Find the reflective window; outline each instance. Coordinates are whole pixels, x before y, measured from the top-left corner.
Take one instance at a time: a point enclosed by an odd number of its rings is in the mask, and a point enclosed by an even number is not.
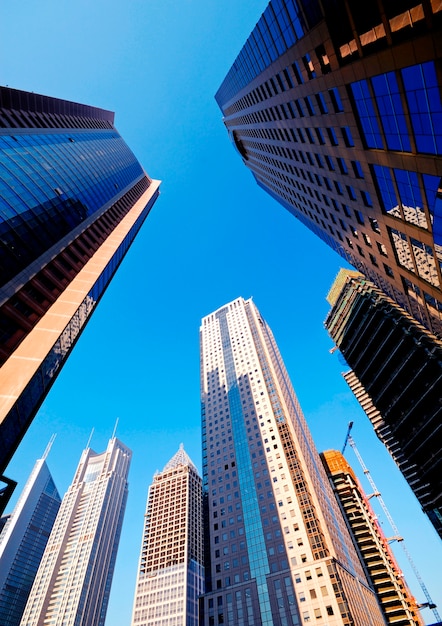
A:
[[[420,153],[442,154],[442,107],[435,67],[433,61],[406,68],[401,71],[411,118],[417,149]]]
[[[331,145],[336,146],[338,145],[338,141],[337,138],[336,133],[333,127],[330,127],[326,129]]]
[[[341,130],[343,136],[344,142],[347,147],[354,147],[354,142],[350,128],[347,125],[346,127],[342,127]]]
[[[302,76],[298,63],[295,60],[292,64],[292,68],[296,79],[299,85],[304,83]]]
[[[370,207],[374,206],[373,205],[369,192],[364,190],[361,190],[361,197],[365,206]]]
[[[389,168],[383,166],[373,165],[373,171],[375,180],[380,193],[381,204],[384,211],[397,217],[402,217],[395,191],[391,172]]]
[[[364,178],[362,167],[359,161],[351,161],[352,167],[353,167],[353,171],[356,177],[362,179]]]
[[[418,181],[418,177],[416,173],[398,169],[394,169],[394,174],[398,188],[402,206],[403,213],[405,220],[427,229],[427,221],[425,215],[421,194]]]
[[[315,115],[315,112],[312,98],[310,96],[306,96],[304,99],[307,109],[310,115]]]
[[[431,247],[411,237],[411,243],[418,272],[421,277],[435,286],[439,286],[439,282],[436,269],[436,264]]]
[[[382,149],[383,145],[382,138],[372,98],[371,97],[368,84],[366,80],[362,80],[351,84],[351,88],[362,129],[363,137],[368,148],[377,148]]]
[[[372,84],[382,123],[388,148],[392,150],[404,151],[411,152],[411,147],[404,113],[396,77],[394,72],[390,72],[372,78]]]
[[[438,194],[438,189],[442,189],[441,177],[423,174],[423,179],[428,208],[430,213],[430,217],[432,222],[432,226],[434,241],[436,245],[435,249],[439,254],[439,263],[442,263],[442,197],[440,191]]]
[[[333,89],[329,89],[329,93],[333,108],[336,113],[345,111],[344,110],[343,105],[340,97],[339,90],[336,88],[331,88]]]
[[[306,53],[302,58],[303,63],[309,79],[312,79],[316,77],[316,73],[314,65],[311,57],[309,53]]]
[[[409,270],[415,273],[415,270],[412,258],[412,254],[407,238],[405,234],[397,230],[392,228],[388,228],[390,233],[393,246],[395,250],[397,259],[399,264]]]
[[[315,94],[315,96],[319,110],[320,110],[321,114],[325,114],[329,111],[328,110],[323,94],[319,92],[320,93]]]

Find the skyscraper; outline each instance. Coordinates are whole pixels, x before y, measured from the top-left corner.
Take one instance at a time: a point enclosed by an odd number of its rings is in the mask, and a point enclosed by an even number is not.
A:
[[[179,450],[166,465],[162,472],[156,474],[149,489],[132,619],[132,626],[198,626],[198,598],[204,591],[203,540],[202,495],[202,482],[197,470],[184,450],[182,445]]]
[[[203,447],[203,495],[205,503],[207,531],[206,593],[201,603],[205,624],[261,624],[265,626],[297,624],[312,621],[319,624],[350,624],[365,626],[385,623],[375,595],[369,586],[346,525],[314,444],[272,333],[252,301],[239,298],[202,319],[201,331],[201,368]]]
[[[423,626],[424,622],[420,616],[416,601],[411,594],[374,512],[351,467],[340,452],[334,450],[330,450],[320,454],[346,518],[367,570],[371,582],[376,592],[387,623],[397,626]]]
[[[30,591],[54,523],[61,501],[60,497],[46,463],[46,454],[37,461],[17,503],[12,513],[8,518],[0,537],[0,625],[5,626],[19,626]]]
[[[347,2],[343,0],[272,0],[259,20],[216,94],[232,142],[259,185],[317,235],[435,334],[442,335],[441,313],[442,309],[441,271],[442,253],[442,156],[441,51],[441,3],[435,0],[367,0],[363,2]]]
[[[150,179],[114,127],[114,114],[108,111],[44,96],[0,87],[0,426],[0,474],[6,466],[121,261],[158,196],[159,183]]]
[[[440,401],[440,391],[442,380],[442,343],[360,273],[341,270],[326,298],[332,307],[325,322],[325,326],[351,369],[344,377],[369,418],[378,437],[388,449],[440,536],[442,537],[442,451],[438,435],[442,428]]]
[[[72,483],[64,497],[33,585],[20,626],[38,626],[42,624],[62,624],[66,626],[100,626],[104,625],[128,491],[127,479],[132,452],[116,438],[111,438],[105,452],[98,454],[89,448],[83,452]]]

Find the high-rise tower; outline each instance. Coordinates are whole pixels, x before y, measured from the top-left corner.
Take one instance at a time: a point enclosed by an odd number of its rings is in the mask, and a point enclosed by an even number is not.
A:
[[[337,0],[272,0],[259,20],[216,94],[228,132],[244,163],[252,172],[258,184],[324,241],[371,280],[433,333],[442,336],[442,191],[442,155],[441,52],[442,4],[435,0],[366,0],[360,3]]]
[[[201,327],[201,367],[203,446],[203,491],[206,510],[207,537],[206,592],[201,604],[206,624],[297,624],[310,621],[320,624],[351,624],[363,626],[385,624],[375,595],[369,586],[346,525],[315,447],[272,333],[252,301],[239,298],[204,318]]]
[[[184,450],[183,445],[166,465],[162,472],[156,474],[149,489],[132,619],[132,626],[155,626],[161,617],[161,626],[198,626],[198,598],[204,591],[203,542],[202,497],[202,482],[197,470]]]
[[[64,497],[32,588],[20,626],[38,626],[42,624],[62,624],[66,626],[100,626],[104,625],[128,490],[127,479],[132,452],[116,438],[111,438],[105,452],[98,454],[89,448],[84,450],[72,483]]]
[[[442,451],[438,435],[442,428],[440,393],[442,381],[442,342],[429,332],[360,273],[341,269],[327,297],[331,309],[324,324],[351,369],[344,377],[369,418],[377,435],[390,452],[438,533],[442,538]]]
[[[5,626],[19,626],[25,606],[36,574],[60,506],[61,500],[44,457],[37,461],[29,478],[12,513],[9,517],[0,535],[0,625]]]
[[[0,88],[0,419],[0,474],[6,466],[121,261],[157,198],[159,183],[148,177],[115,128],[113,113],[92,107],[7,88]]]
[[[320,454],[323,462],[359,550],[372,584],[376,592],[387,623],[396,626],[423,626],[423,622],[415,599],[410,592],[406,584],[402,573],[390,548],[386,537],[367,498],[358,481],[354,472],[342,454],[334,450],[330,450]]]

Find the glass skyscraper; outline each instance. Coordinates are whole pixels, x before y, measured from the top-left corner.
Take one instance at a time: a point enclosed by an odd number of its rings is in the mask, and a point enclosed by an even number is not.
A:
[[[201,329],[201,377],[203,444],[203,491],[206,525],[206,592],[201,601],[202,623],[208,626],[224,624],[271,626],[275,624],[286,626],[309,622],[324,624],[382,625],[384,621],[375,595],[368,583],[345,522],[330,485],[271,331],[252,301],[239,298],[202,319]]]
[[[195,467],[182,446],[166,465],[162,472],[156,473],[149,489],[144,526],[132,621],[132,626],[198,626],[198,598],[204,591],[202,494],[202,481]]]
[[[12,514],[8,518],[6,523],[0,535],[0,625],[5,626],[19,626],[25,606],[36,574],[60,506],[61,500],[44,457],[37,461]]]
[[[361,3],[337,0],[272,0],[257,23],[216,94],[232,142],[259,185],[344,258],[358,269],[434,334],[442,335],[442,272],[442,167],[441,40],[442,6],[438,0],[367,0]]]
[[[113,574],[128,492],[127,480],[132,452],[116,438],[111,438],[105,452],[98,454],[88,447],[83,453],[72,483],[64,497],[45,550],[21,622],[21,626],[39,626],[43,624],[59,624],[65,626],[104,626]]]
[[[158,196],[159,183],[149,178],[114,127],[114,114],[105,110],[3,87],[0,91],[0,449],[0,473],[4,470],[69,353]]]

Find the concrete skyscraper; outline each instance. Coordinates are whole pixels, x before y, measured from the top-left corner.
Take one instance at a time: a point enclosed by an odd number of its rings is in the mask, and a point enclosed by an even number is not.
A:
[[[128,492],[127,479],[132,452],[116,438],[111,438],[105,452],[98,454],[89,448],[83,452],[72,483],[64,497],[32,588],[20,626],[39,626],[44,623],[58,626],[104,626],[112,579]]]
[[[272,333],[252,301],[239,298],[202,319],[201,331],[201,368],[203,447],[203,493],[206,516],[206,593],[200,602],[205,624],[261,624],[265,626],[298,624],[310,621],[320,624],[372,626],[385,623],[375,595],[368,583],[347,527],[312,439]]]
[[[4,470],[64,362],[158,196],[159,183],[149,178],[114,127],[114,113],[100,109],[4,87],[0,89],[0,418],[0,474]]]
[[[372,283],[359,273],[341,269],[327,297],[331,309],[325,322],[326,328],[351,369],[344,377],[369,418],[378,437],[388,449],[438,533],[442,538],[442,451],[438,434],[442,429],[440,394],[442,379],[442,342],[424,328]]]
[[[326,469],[363,560],[373,587],[376,592],[387,623],[397,626],[423,626],[424,622],[420,616],[416,601],[410,592],[404,580],[403,575],[389,546],[387,540],[367,497],[361,487],[354,472],[342,454],[337,451],[331,450],[320,454]]]
[[[183,445],[166,465],[162,472],[156,474],[149,489],[132,619],[132,626],[198,626],[198,598],[204,591],[202,492],[202,482],[197,470],[184,450]]]
[[[441,71],[442,4],[437,0],[366,0],[362,3],[339,0],[272,0],[259,20],[216,94],[231,139],[258,184],[325,242],[365,275],[433,333],[442,336],[442,185],[442,136]]]
[[[5,626],[19,626],[26,603],[58,511],[60,506],[61,500],[47,465],[45,456],[37,461],[29,478],[12,513],[9,517],[0,535],[0,625]]]

